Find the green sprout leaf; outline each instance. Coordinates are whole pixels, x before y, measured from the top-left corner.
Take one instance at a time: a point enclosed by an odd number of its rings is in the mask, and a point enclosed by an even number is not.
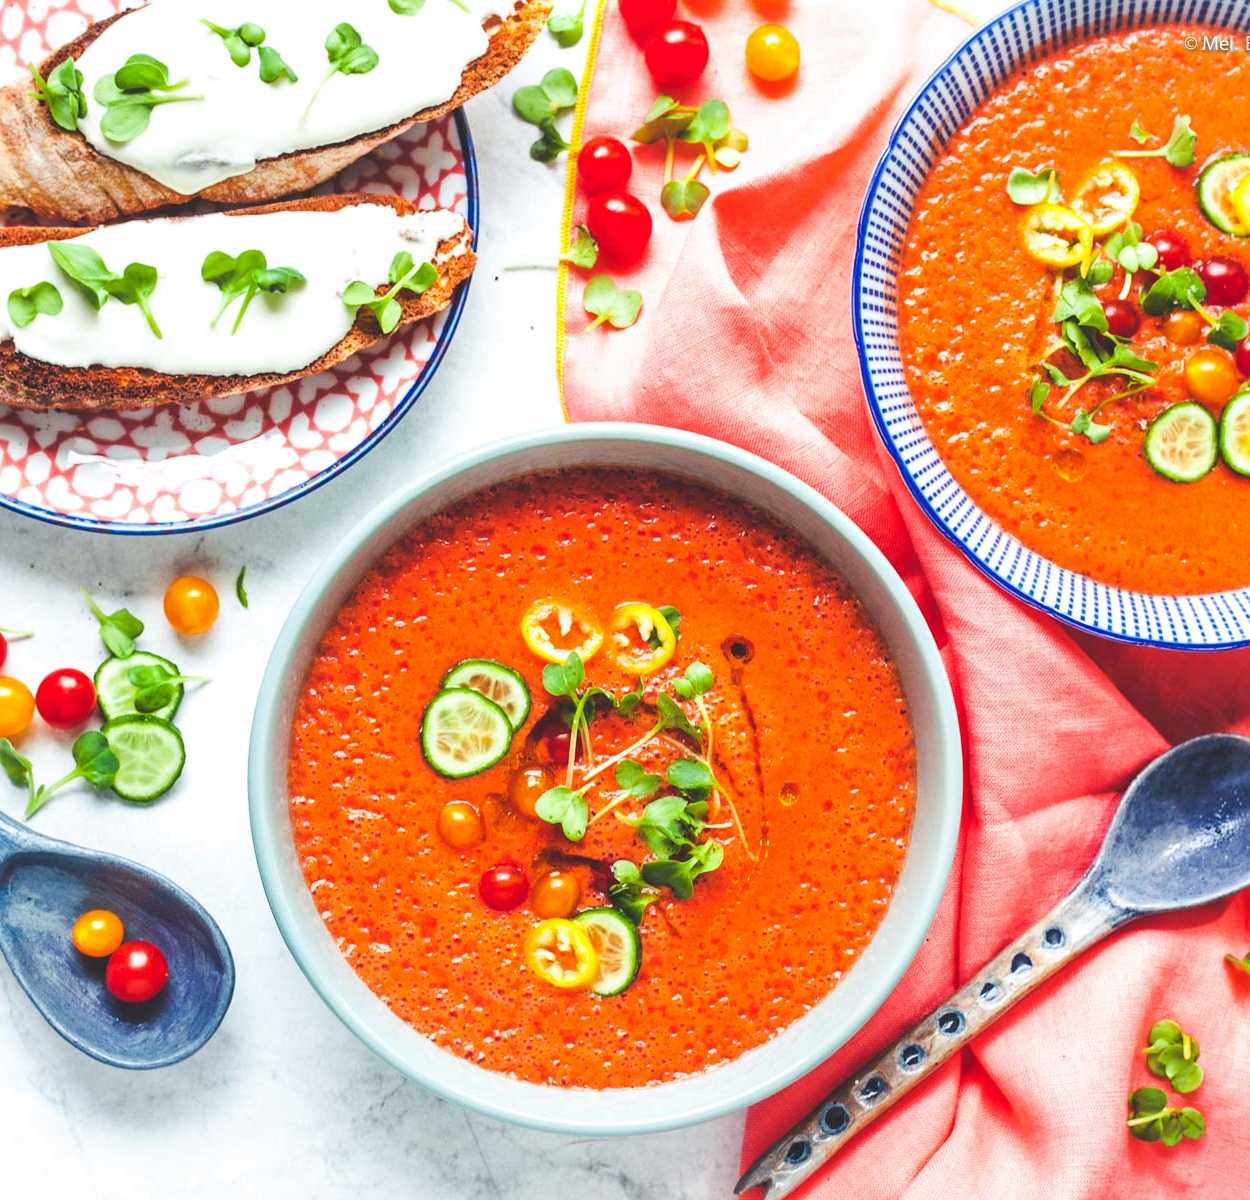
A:
[[[80,241],[64,242],[55,241],[47,243],[50,254],[58,268],[74,283],[98,312],[111,297],[126,305],[138,305],[155,337],[163,337],[148,303],[159,281],[155,267],[140,263],[130,263],[120,276],[110,270],[97,252]]]
[[[15,787],[27,789],[28,795],[28,804],[33,802],[35,794],[33,767],[29,759],[19,753],[8,738],[0,739],[0,768]]]
[[[579,43],[583,35],[586,0],[582,4],[576,13],[560,13],[550,16],[547,25],[548,31],[562,48],[571,48]]]
[[[1041,168],[1034,172],[1017,166],[1009,173],[1006,189],[1011,200],[1018,205],[1029,207],[1046,202],[1053,189],[1058,190],[1058,175],[1052,167]]]
[[[1144,312],[1152,316],[1161,316],[1176,308],[1195,308],[1206,300],[1206,288],[1200,276],[1190,267],[1182,267],[1171,271],[1166,271],[1158,276],[1154,282],[1141,296],[1141,305]]]
[[[645,886],[638,866],[630,860],[619,860],[613,864],[612,870],[615,882],[609,889],[609,898],[614,906],[636,925],[641,923],[647,908],[660,898],[657,892]]]
[[[566,838],[571,841],[579,841],[584,837],[588,824],[588,808],[583,792],[564,786],[556,786],[543,793],[536,802],[535,813],[543,821],[560,826]]]
[[[667,214],[674,220],[693,219],[699,212],[711,194],[709,188],[696,178],[672,179],[664,184],[661,191],[661,204]]]
[[[688,666],[683,676],[674,681],[673,689],[681,698],[689,700],[705,694],[710,691],[714,683],[714,674],[703,662],[696,662]]]
[[[691,107],[680,105],[673,97],[661,94],[653,103],[640,126],[632,135],[632,139],[642,144],[649,144],[681,136],[691,124],[697,110]]]
[[[111,614],[105,614],[88,594],[84,594],[88,607],[99,623],[101,639],[105,647],[111,655],[120,658],[128,658],[136,652],[136,640],[144,631],[144,623],[126,609],[120,609]]]
[[[406,290],[419,297],[438,280],[437,270],[428,262],[416,263],[408,251],[401,251],[394,258],[388,273],[388,280],[392,286],[380,296],[372,285],[363,281],[353,281],[345,290],[342,297],[345,304],[358,313],[361,307],[371,311],[383,334],[391,334],[403,318],[403,307],[399,299]]]
[[[160,665],[132,667],[127,672],[127,676],[135,691],[133,703],[137,712],[144,714],[154,713],[174,703],[177,696],[176,688],[181,685],[208,682],[203,676],[186,676],[172,672]]]
[[[616,766],[615,776],[618,787],[632,799],[647,800],[661,787],[661,776],[647,772],[640,764],[627,758]]]
[[[257,51],[259,62],[259,75],[262,81],[269,84],[274,84],[279,82],[284,78],[293,83],[298,82],[299,76],[276,49],[270,46],[260,46]]]
[[[588,314],[595,318],[587,328],[587,332],[607,323],[617,330],[630,327],[637,321],[642,305],[641,292],[618,289],[614,281],[607,275],[596,275],[588,281],[583,297],[583,307]]]
[[[1132,1136],[1138,1140],[1148,1142],[1159,1142],[1171,1148],[1185,1139],[1197,1140],[1203,1136],[1206,1128],[1205,1119],[1199,1110],[1188,1106],[1179,1108],[1168,1106],[1166,1094],[1160,1089],[1154,1087],[1138,1088],[1129,1095],[1127,1125]]]
[[[249,608],[249,598],[245,583],[245,579],[247,571],[247,566],[243,565],[240,569],[236,578],[235,587],[236,596],[240,605],[245,609]]]
[[[165,104],[202,101],[204,96],[181,94],[189,81],[170,82],[168,66],[149,55],[136,53],[115,74],[99,78],[93,90],[94,99],[107,110],[101,120],[101,130],[109,141],[119,144],[129,142],[147,129],[154,109]]]
[[[1247,952],[1241,959],[1231,953],[1225,954],[1225,960],[1228,965],[1233,968],[1250,976],[1250,952]]]
[[[1029,390],[1029,401],[1032,412],[1036,415],[1041,415],[1044,410],[1046,403],[1051,391],[1051,386],[1044,381],[1039,379],[1032,383]]]
[[[1130,138],[1138,144],[1143,144],[1153,139],[1153,135],[1146,131],[1139,121],[1135,119],[1132,124],[1129,133]]]
[[[1189,115],[1179,115],[1175,119],[1169,139],[1165,145],[1149,150],[1121,150],[1113,152],[1116,158],[1142,158],[1161,157],[1177,169],[1191,166],[1195,162],[1197,134],[1193,131]],[[1135,120],[1128,136],[1139,144],[1151,138]]]
[[[249,65],[253,48],[259,47],[266,39],[266,34],[263,28],[253,23],[246,23],[234,29],[221,26],[203,17],[200,22],[220,38],[235,65],[241,68]]]
[[[1250,322],[1232,310],[1225,310],[1216,319],[1214,325],[1208,330],[1207,339],[1209,343],[1223,348],[1234,353],[1240,344],[1250,333]]]
[[[1186,1094],[1197,1089],[1203,1081],[1203,1070],[1197,1063],[1199,1048],[1197,1041],[1184,1032],[1174,1020],[1167,1019],[1156,1022],[1151,1028],[1144,1052],[1148,1071],[1160,1078],[1166,1078],[1177,1092]]]
[[[222,251],[209,252],[202,265],[201,276],[204,281],[217,285],[222,294],[222,301],[210,324],[213,329],[231,304],[243,298],[230,333],[236,335],[256,295],[262,292],[273,295],[282,295],[306,285],[306,277],[295,268],[283,267],[269,268],[265,254],[256,248],[244,251],[236,257]]]
[[[683,734],[701,744],[702,736],[691,722],[682,708],[666,693],[660,693],[657,697],[657,708],[660,730],[671,729]]]
[[[1071,428],[1073,433],[1087,438],[1091,443],[1096,445],[1106,441],[1112,431],[1112,426],[1098,424],[1094,419],[1094,415],[1083,410],[1079,410],[1072,421]]]
[[[75,780],[81,779],[98,789],[111,787],[121,764],[100,731],[88,731],[78,737],[71,748],[75,768],[55,783],[32,789],[25,814],[27,821],[41,810],[56,793]]]
[[[555,119],[559,114],[573,108],[577,103],[578,89],[575,77],[566,68],[556,68],[545,73],[539,84],[523,86],[514,93],[512,103],[514,111],[522,120],[539,127],[541,136],[530,147],[531,158],[549,164],[570,147],[556,127]]]
[[[691,850],[689,857],[681,860],[664,859],[645,862],[640,871],[643,881],[657,887],[667,887],[676,899],[689,900],[693,894],[695,881],[701,876],[717,869],[722,865],[724,856],[723,846],[716,842],[701,842]]]
[[[77,70],[73,57],[68,57],[54,67],[45,81],[33,64],[29,68],[34,86],[33,96],[48,107],[49,115],[56,125],[67,132],[77,132],[79,120],[87,115],[87,102],[83,90],[84,76]]]
[[[579,654],[575,651],[568,654],[562,663],[552,663],[543,668],[542,679],[545,690],[554,697],[574,699],[585,678],[584,665]]]
[[[305,111],[306,117],[329,81],[339,74],[346,76],[368,74],[378,66],[379,56],[373,48],[363,43],[359,32],[349,23],[344,22],[335,26],[326,39],[325,48],[330,67],[314,92]]]
[[[598,244],[585,226],[579,225],[576,229],[574,238],[569,250],[561,259],[574,266],[585,269],[591,269],[596,265],[598,258]]]
[[[63,310],[63,299],[59,290],[50,282],[43,281],[29,287],[16,289],[10,293],[7,303],[7,310],[10,318],[16,327],[21,328],[28,326],[40,315],[56,316]]]

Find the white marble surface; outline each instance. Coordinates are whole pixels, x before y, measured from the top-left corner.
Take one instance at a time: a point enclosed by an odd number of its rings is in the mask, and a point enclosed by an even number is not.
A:
[[[265,1195],[272,1200],[368,1195],[374,1200],[542,1200],[557,1193],[603,1200],[697,1200],[728,1195],[736,1164],[740,1122],[734,1118],[680,1134],[614,1141],[577,1140],[513,1129],[469,1114],[407,1082],[360,1045],[313,993],[284,948],[261,891],[247,828],[245,757],[252,705],[267,653],[285,614],[319,558],[359,517],[397,485],[484,441],[562,421],[553,378],[554,273],[503,271],[506,265],[554,257],[563,174],[532,162],[525,151],[533,134],[508,111],[512,90],[558,60],[580,70],[580,50],[562,52],[546,36],[514,80],[469,105],[482,179],[481,259],[457,339],[424,399],[384,444],[339,480],[280,512],[203,536],[127,539],[60,531],[0,512],[0,625],[38,629],[37,639],[14,644],[6,670],[32,683],[57,665],[94,665],[100,654],[95,627],[78,594],[88,587],[105,603],[125,602],[150,623],[145,645],[214,680],[182,709],[190,759],[184,780],[165,802],[145,811],[76,791],[60,796],[38,819],[42,830],[139,859],[167,873],[197,895],[219,919],[237,959],[239,988],[220,1034],[195,1059],[150,1076],[117,1072],[78,1055],[46,1026],[7,972],[0,967],[0,1150],[5,1150],[3,1194],[131,1200]],[[223,596],[223,617],[208,637],[180,646],[161,617],[160,598],[167,580],[187,570],[214,578]],[[38,732],[23,745],[47,775],[63,759],[67,740]],[[233,600],[233,576],[246,562],[252,607],[244,613]],[[15,814],[20,795],[0,779],[0,809]]]

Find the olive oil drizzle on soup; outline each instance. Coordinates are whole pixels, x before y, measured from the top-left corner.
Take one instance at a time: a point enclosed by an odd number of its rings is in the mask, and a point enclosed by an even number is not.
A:
[[[1055,335],[1056,273],[1026,254],[1020,231],[1025,209],[1013,203],[1005,187],[1011,168],[1056,167],[1067,202],[1082,175],[1117,151],[1162,148],[1179,115],[1188,115],[1198,139],[1194,164],[1177,168],[1162,157],[1121,157],[1141,184],[1134,217],[1146,240],[1165,233],[1179,238],[1196,268],[1220,255],[1250,265],[1250,243],[1217,230],[1201,212],[1194,187],[1203,165],[1220,154],[1250,150],[1250,52],[1200,52],[1184,47],[1186,28],[1168,26],[1102,37],[1060,51],[1014,75],[978,109],[939,158],[917,199],[899,270],[899,338],[908,384],[930,438],[953,475],[987,514],[1043,557],[1105,583],[1161,594],[1205,593],[1250,585],[1250,481],[1221,462],[1193,484],[1176,483],[1153,470],[1143,450],[1147,429],[1171,405],[1197,398],[1217,421],[1224,401],[1193,392],[1185,365],[1206,343],[1207,325],[1195,314],[1197,344],[1178,344],[1166,319],[1139,313],[1143,274],[1131,284],[1128,301],[1141,319],[1128,342],[1133,352],[1159,365],[1152,384],[1133,397],[1109,403],[1098,418],[1112,429],[1101,445],[1035,415],[1027,397],[1041,357]],[[1061,416],[1063,422],[1124,386],[1122,380],[1095,380]],[[1104,305],[1119,299],[1122,273],[1096,291]],[[1214,312],[1250,313],[1244,295],[1230,305],[1208,304]],[[1216,364],[1243,376],[1231,352],[1215,350]],[[1152,136],[1143,142],[1130,135],[1135,125]]]
[[[902,866],[914,808],[916,756],[898,673],[873,627],[839,576],[800,542],[736,500],[665,476],[602,469],[535,476],[480,493],[427,521],[389,551],[363,581],[324,637],[297,704],[289,756],[290,809],[298,854],[320,914],[355,971],[403,1020],[456,1055],[534,1083],[609,1089],[673,1079],[730,1060],[771,1037],[824,998],[852,966],[884,916]],[[561,596],[603,619],[625,600],[675,606],[681,613],[676,655],[646,684],[652,698],[696,661],[711,667],[716,682],[705,698],[714,735],[714,768],[733,794],[748,848],[723,810],[709,815],[706,834],[723,848],[723,862],[680,901],[667,892],[642,915],[640,973],[618,996],[555,989],[527,966],[522,944],[535,925],[536,884],[554,869],[575,877],[582,909],[609,905],[610,864],[649,857],[635,830],[608,813],[574,843],[556,826],[521,813],[510,799],[518,770],[540,770],[563,783],[563,772],[544,749],[552,699],[543,688],[542,663],[521,638],[520,619],[532,602]],[[503,761],[468,779],[442,779],[422,760],[420,719],[450,665],[472,658],[491,658],[522,673],[534,705]],[[528,878],[529,899],[507,912],[484,904],[478,881],[499,863],[514,863]],[[604,712],[592,724],[595,755],[624,749],[650,721]],[[586,680],[625,693],[638,681],[616,669],[606,649],[586,662]],[[464,824],[439,818],[449,801],[471,805],[482,817],[483,840],[456,850]],[[635,757],[658,774],[675,755],[669,740],[658,738]],[[589,797],[592,815],[619,792],[607,775]]]

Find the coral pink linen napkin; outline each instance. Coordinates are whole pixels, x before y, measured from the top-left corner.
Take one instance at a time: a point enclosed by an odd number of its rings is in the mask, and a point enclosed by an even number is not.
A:
[[[998,592],[934,531],[910,500],[870,429],[850,330],[849,297],[856,220],[868,175],[902,106],[928,71],[968,33],[965,25],[917,0],[817,0],[801,5],[740,0],[686,0],[683,15],[706,23],[713,63],[691,98],[722,95],[752,142],[741,169],[707,178],[714,195],[695,222],[674,225],[657,208],[661,159],[653,147],[638,150],[631,188],[654,208],[657,229],[645,264],[623,278],[644,293],[643,317],[633,329],[581,336],[580,281],[570,284],[565,400],[575,420],[632,419],[702,431],[765,455],[824,492],[870,534],[906,579],[933,624],[959,698],[967,749],[968,796],[959,852],[937,919],[913,966],[881,1012],[828,1063],[750,1113],[742,1159],[747,1163],[847,1073],[930,1009],[1063,894],[1091,860],[1122,786],[1171,741],[1223,727],[1250,731],[1250,654],[1174,655],[1128,648],[1079,635]],[[1150,1198],[1189,1193],[1220,1200],[1246,1196],[1250,1140],[1250,982],[1225,969],[1221,955],[1250,945],[1250,904],[1244,895],[1225,904],[1138,926],[1106,943],[1023,1004],[838,1156],[807,1190],[812,1197],[884,1200]],[[1152,1019],[1172,1015],[1200,1038],[1207,1080],[1194,1099],[1209,1117],[1206,1138],[1171,1150],[1130,1140],[1123,1125],[1127,1093],[1149,1082],[1138,1052]],[[655,91],[611,0],[584,134],[627,136]],[[783,19],[801,39],[804,65],[794,86],[767,93],[741,67],[744,37],[762,19]]]

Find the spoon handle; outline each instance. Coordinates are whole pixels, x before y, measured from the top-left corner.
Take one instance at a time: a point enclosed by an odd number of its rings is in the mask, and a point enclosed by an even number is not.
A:
[[[37,836],[30,833],[25,826],[0,812],[0,862],[4,861],[20,850],[28,848],[35,842],[39,840]]]
[[[772,1200],[786,1196],[861,1131],[936,1070],[968,1042],[1039,985],[1132,916],[1084,885],[1080,885],[1035,925],[995,957],[960,990],[871,1062],[839,1085],[819,1106],[758,1158],[736,1185],[735,1195],[757,1186]]]

